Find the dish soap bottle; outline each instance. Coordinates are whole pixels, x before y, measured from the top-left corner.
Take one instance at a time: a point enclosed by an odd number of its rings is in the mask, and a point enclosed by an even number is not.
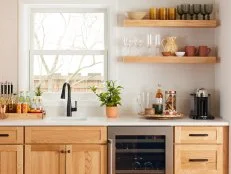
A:
[[[163,95],[162,91],[161,86],[159,83],[158,86],[155,96],[154,95],[155,101],[154,100],[155,104],[154,102],[153,107],[155,110],[155,114],[160,115],[164,114],[163,113]]]

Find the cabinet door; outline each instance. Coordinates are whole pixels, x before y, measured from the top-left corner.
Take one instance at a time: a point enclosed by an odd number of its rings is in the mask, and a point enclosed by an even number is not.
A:
[[[25,148],[25,174],[65,174],[65,145],[26,145]]]
[[[0,145],[0,174],[23,174],[23,145]]]
[[[107,146],[105,145],[67,145],[66,164],[66,169],[67,173],[65,174],[106,174],[107,168],[107,159],[106,161],[107,155]]]

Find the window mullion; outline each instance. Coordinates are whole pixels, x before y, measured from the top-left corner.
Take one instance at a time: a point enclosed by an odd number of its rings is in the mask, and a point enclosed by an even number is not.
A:
[[[96,50],[30,50],[31,54],[36,55],[104,55],[108,52],[105,50],[98,50],[100,51]]]

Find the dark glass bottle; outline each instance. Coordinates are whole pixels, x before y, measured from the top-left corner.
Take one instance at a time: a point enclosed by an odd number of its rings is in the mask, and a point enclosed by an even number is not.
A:
[[[155,110],[155,114],[159,115],[163,114],[163,95],[162,91],[161,86],[159,83],[158,86],[155,96],[155,104],[154,102],[153,107]]]

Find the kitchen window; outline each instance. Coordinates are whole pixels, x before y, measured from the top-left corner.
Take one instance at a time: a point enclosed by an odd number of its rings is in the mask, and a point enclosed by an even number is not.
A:
[[[95,8],[94,9],[78,8],[72,9],[68,8],[64,9],[31,9],[30,30],[30,90],[40,85],[42,90],[45,92],[59,92],[61,89],[64,82],[68,81],[71,85],[73,92],[89,92],[89,86],[95,85],[102,89],[103,85],[103,81],[107,79],[108,38],[107,23],[107,10]]]

